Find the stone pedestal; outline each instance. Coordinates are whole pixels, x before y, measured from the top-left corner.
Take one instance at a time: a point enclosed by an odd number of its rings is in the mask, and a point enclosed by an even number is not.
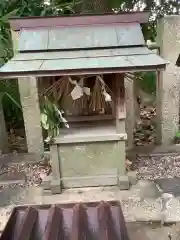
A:
[[[180,24],[180,16],[167,16],[160,20],[158,26],[158,33],[157,42],[160,47],[160,54],[165,60],[169,61],[166,71],[160,73],[157,89],[158,100],[157,109],[157,124],[158,132],[157,136],[159,137],[158,141],[159,143],[161,139],[162,144],[168,145],[172,143],[175,135],[179,128],[179,112],[180,94],[179,89],[180,91],[180,68],[176,66],[176,62],[178,57],[180,53],[180,43],[179,39],[180,31],[179,32]]]
[[[26,138],[28,150],[28,152],[40,153],[40,154],[44,152],[43,139],[42,135],[41,120],[40,114],[39,101],[37,85],[37,79],[33,77],[24,77],[18,79],[20,96],[21,98],[21,102],[23,110],[24,121],[26,134]]]
[[[124,190],[129,188],[129,179],[126,175],[125,166],[125,149],[126,133],[117,134],[115,126],[108,129],[107,126],[103,129],[83,128],[80,131],[75,129],[60,135],[59,137],[55,138],[53,143],[50,147],[52,168],[52,180],[48,179],[44,183],[44,189],[50,188],[53,194],[61,193],[61,188],[73,188],[105,186],[119,186],[119,188]]]

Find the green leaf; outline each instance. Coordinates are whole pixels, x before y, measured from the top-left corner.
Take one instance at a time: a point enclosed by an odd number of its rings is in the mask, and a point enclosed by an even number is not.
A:
[[[47,115],[43,113],[41,115],[41,120],[43,124],[46,124],[47,122]]]
[[[49,128],[48,118],[46,114],[42,113],[41,114],[41,121],[42,125],[45,130],[48,130]]]
[[[47,97],[44,97],[44,103],[42,107],[41,105],[41,119],[42,127],[46,130],[48,131],[48,136],[50,137],[54,137],[60,134],[60,128],[63,127],[63,126],[68,128],[69,126],[67,123],[66,119],[63,116],[63,111],[60,110],[55,103],[51,102]]]
[[[180,131],[178,131],[175,136],[175,137],[180,138]]]
[[[12,97],[9,93],[5,92],[4,95],[6,95],[16,106],[20,109],[22,109],[21,105],[17,102],[15,98]]]
[[[0,20],[1,21],[5,23],[9,20],[9,18],[16,15],[18,11],[18,9],[14,9],[14,10],[1,17]]]

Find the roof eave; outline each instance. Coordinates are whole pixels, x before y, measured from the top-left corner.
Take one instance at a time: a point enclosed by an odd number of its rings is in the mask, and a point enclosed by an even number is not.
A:
[[[17,31],[21,30],[23,28],[31,28],[52,27],[66,27],[70,26],[73,27],[73,26],[101,24],[107,24],[136,22],[141,23],[147,23],[149,19],[150,15],[150,12],[145,11],[143,12],[127,12],[114,14],[110,14],[88,15],[79,15],[61,16],[39,17],[11,18],[10,21],[10,25],[12,30]]]
[[[39,71],[19,72],[13,73],[7,72],[0,72],[0,77],[3,78],[8,78],[8,79],[32,76],[36,77],[47,76],[53,76],[62,75],[60,76],[67,75],[79,75],[98,74],[118,73],[136,72],[140,72],[157,71],[162,71],[166,69],[166,64],[162,64],[160,65],[152,66],[140,67],[136,66],[132,68],[133,67],[119,68],[111,68],[103,69],[99,68],[95,69],[83,69],[69,70],[65,70],[57,71],[59,70],[54,71],[50,70],[51,71]]]

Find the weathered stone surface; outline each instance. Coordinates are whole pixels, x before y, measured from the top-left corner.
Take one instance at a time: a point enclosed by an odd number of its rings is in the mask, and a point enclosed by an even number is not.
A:
[[[179,53],[180,45],[179,36],[180,16],[167,16],[160,20],[158,28],[158,34],[157,41],[160,48],[160,52],[165,60],[169,61],[166,71],[160,73],[160,77],[158,81],[157,88],[157,126],[158,134],[157,132],[158,142],[169,145],[173,140],[175,135],[179,128],[179,119],[180,89],[180,72],[179,68],[175,66]]]
[[[129,181],[131,185],[135,185],[137,182],[137,175],[135,171],[131,171],[127,173]]]
[[[147,198],[142,200],[139,196],[139,191],[133,187],[127,191],[119,191],[119,187],[108,187],[88,188],[70,189],[64,190],[61,194],[53,195],[50,191],[45,194],[41,187],[33,187],[25,189],[16,187],[15,189],[3,189],[0,192],[0,232],[5,225],[5,224],[8,219],[10,212],[8,209],[12,209],[13,205],[20,204],[50,204],[65,203],[76,202],[99,201],[104,200],[108,201],[115,200],[119,200],[121,203],[126,222],[132,222],[143,221],[150,222],[155,221],[160,223],[161,211],[161,205],[158,199]],[[180,221],[180,198],[175,198],[170,202],[170,207],[166,213],[164,218],[165,222]],[[143,229],[144,224],[140,223]],[[156,228],[152,226],[155,232]],[[160,239],[155,237],[151,239]],[[7,209],[3,206],[6,205]],[[139,231],[141,228],[139,226]]]
[[[125,141],[107,141],[105,142],[92,142],[88,143],[68,144],[62,144],[58,147],[60,163],[61,173],[61,177],[63,184],[64,188],[76,187],[95,186],[101,186],[105,184],[108,185],[117,185],[117,173],[122,177],[125,173]],[[57,174],[55,169],[58,169],[58,163],[52,172],[55,179]],[[51,152],[54,153],[54,160],[54,164],[56,164],[55,160],[59,158],[55,154],[55,149]],[[72,182],[71,178],[74,178],[73,184],[70,183]],[[63,178],[67,179],[63,183]]]
[[[157,179],[156,182],[163,191],[163,192],[168,193],[170,193],[175,196],[180,196],[180,179],[179,177],[177,178],[173,178],[169,179],[167,178]]]
[[[39,105],[39,100],[37,84],[37,79],[33,77],[26,77],[18,79],[20,96],[21,98],[21,102],[23,110],[24,121],[25,127],[28,152],[41,153],[43,153],[44,149],[43,139],[42,134],[41,121]]]
[[[125,79],[124,83],[125,85],[125,94],[126,112],[126,130],[128,138],[127,140],[127,144],[129,149],[133,148],[134,144],[134,132],[136,116],[136,111],[135,102],[136,104],[135,95],[135,82],[133,81],[128,80],[130,79]]]
[[[49,190],[51,187],[52,176],[50,174],[49,176],[45,176],[42,183],[42,188],[43,186],[44,190]]]
[[[0,175],[0,185],[16,184],[24,184],[26,180],[26,177],[24,173],[17,172],[15,171],[16,172],[5,173]]]
[[[179,235],[179,233],[178,228],[177,230],[175,226],[162,227],[160,223],[155,223],[157,222],[151,223],[141,223],[138,222],[134,223],[127,223],[127,227],[130,240],[156,240],[154,239],[162,240],[166,240],[171,239],[167,236],[171,235],[172,239],[173,240],[178,239]]]
[[[133,186],[139,191],[139,195],[144,199],[145,198],[155,198],[155,199],[161,196],[161,194],[160,190],[159,190],[154,182],[147,180],[139,180],[137,184],[137,185]]]
[[[60,194],[62,191],[60,182],[60,178],[59,180],[52,180],[51,183],[51,190],[52,194]]]
[[[128,176],[119,176],[118,179],[118,185],[120,190],[128,190],[130,188],[130,184]]]
[[[6,154],[0,155],[0,165],[6,164],[5,165],[13,163],[14,164],[20,164],[18,163],[25,164],[30,164],[38,162],[41,160],[41,156],[40,154],[28,153],[20,153],[16,154],[8,153],[10,154]]]

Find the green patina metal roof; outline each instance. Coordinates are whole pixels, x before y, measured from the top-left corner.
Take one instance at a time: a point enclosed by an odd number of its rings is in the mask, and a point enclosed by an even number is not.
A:
[[[59,72],[75,70],[79,74],[83,70],[93,69],[94,71],[98,68],[99,69],[104,69],[113,71],[113,69],[127,69],[127,71],[131,71],[131,69],[142,70],[142,68],[147,71],[151,65],[151,69],[160,68],[165,68],[165,62],[161,58],[151,51],[145,47],[138,47],[136,48],[111,49],[97,50],[84,50],[74,51],[66,52],[68,51],[56,52],[32,53],[21,53],[17,54],[14,58],[1,68],[1,74],[6,73],[13,75],[17,72],[21,73],[35,72],[33,73],[44,72],[48,72],[59,71]]]
[[[19,42],[19,51],[54,50],[77,49],[99,48],[110,47],[117,47],[132,46],[143,45],[145,44],[143,35],[139,23],[132,23],[134,24],[120,25],[98,26],[81,27],[77,27],[73,28],[72,27],[64,28],[56,27],[58,28],[53,28],[31,29],[24,30],[20,33]]]
[[[30,75],[42,75],[47,74],[52,75],[57,73],[60,74],[84,74],[100,72],[102,73],[109,72],[121,72],[164,69],[166,65],[165,61],[146,47],[141,28],[139,23],[125,23],[127,24],[97,25],[83,27],[83,26],[47,28],[33,28],[23,29],[20,31],[18,43],[18,53],[7,63],[0,69],[0,77],[8,77]]]

